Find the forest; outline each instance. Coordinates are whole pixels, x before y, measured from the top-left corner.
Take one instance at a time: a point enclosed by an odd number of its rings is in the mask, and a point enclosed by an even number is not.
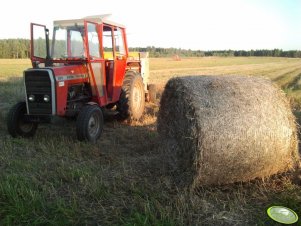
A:
[[[163,57],[172,57],[176,55],[180,57],[201,57],[212,56],[235,57],[239,57],[243,56],[248,57],[252,56],[275,57],[280,57],[301,58],[301,50],[290,50],[274,49],[270,50],[266,49],[250,50],[211,50],[207,51],[176,48],[163,48],[151,46],[147,47],[130,47],[129,49],[130,51],[149,52],[149,56],[154,58]],[[5,59],[13,59],[30,58],[30,40],[26,39],[0,39],[0,58]]]
[[[134,51],[143,52],[148,51],[151,57],[170,57],[176,55],[183,57],[201,57],[212,56],[235,57],[239,57],[246,56],[244,57],[256,56],[261,57],[259,56],[266,57],[284,57],[297,58],[301,58],[301,50],[291,50],[285,51],[281,49],[276,49],[270,50],[266,49],[252,50],[211,50],[207,51],[186,49],[168,48],[159,48],[152,46],[151,47],[141,48],[130,48],[130,51]]]

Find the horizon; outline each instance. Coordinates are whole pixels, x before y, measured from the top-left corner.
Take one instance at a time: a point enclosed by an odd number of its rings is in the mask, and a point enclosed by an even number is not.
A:
[[[221,0],[201,1],[196,2],[192,0],[174,2],[154,0],[151,4],[145,4],[141,6],[141,1],[135,0],[123,1],[117,0],[108,2],[103,0],[87,0],[84,6],[64,1],[53,0],[51,4],[47,6],[47,13],[43,10],[36,10],[40,3],[36,0],[30,0],[22,3],[16,0],[11,0],[6,5],[6,10],[0,15],[2,31],[0,35],[0,39],[21,38],[29,39],[30,34],[29,27],[30,22],[45,24],[52,31],[52,21],[59,19],[71,19],[80,18],[91,15],[112,14],[109,19],[126,25],[129,48],[144,48],[148,47],[186,49],[206,51],[232,50],[234,51],[243,50],[247,51],[265,49],[269,50],[278,49],[285,51],[301,49],[301,31],[300,27],[301,17],[301,1],[297,0],[284,1],[280,0],[230,0],[225,2]],[[6,22],[13,10],[20,19]]]
[[[189,49],[170,47],[166,47],[148,46],[144,47],[140,46],[128,46],[129,49],[145,49],[149,48],[162,49],[171,49],[187,51],[192,51],[211,52],[221,52],[234,51],[232,52],[239,51],[244,51],[248,52],[253,51],[263,51],[267,50],[268,51],[279,50],[285,52],[293,51],[297,51],[297,52],[301,51],[300,49],[289,49],[287,50],[275,48],[273,49],[236,49],[238,50],[230,49],[212,49],[208,50],[196,49]],[[0,39],[0,41],[5,40],[26,40],[30,41],[30,39],[26,38],[3,38],[5,39]]]

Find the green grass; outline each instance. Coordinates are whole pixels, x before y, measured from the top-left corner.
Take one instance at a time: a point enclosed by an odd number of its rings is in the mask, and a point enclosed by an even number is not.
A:
[[[10,174],[1,178],[0,186],[1,202],[0,206],[1,208],[0,212],[2,216],[1,225],[35,225],[48,224],[65,225],[69,223],[76,223],[76,214],[80,211],[76,202],[76,198],[70,201],[56,196],[55,200],[50,200],[49,188],[42,185],[34,178],[27,178],[22,175],[14,174]]]
[[[301,188],[299,182],[294,180],[295,176],[291,173],[276,176],[264,181],[258,180],[247,183],[239,183],[225,186],[201,188],[197,191],[191,191],[176,187],[173,183],[168,170],[163,168],[164,160],[160,156],[160,141],[156,129],[156,116],[159,103],[147,105],[146,113],[143,119],[130,125],[114,121],[106,122],[101,139],[95,145],[76,141],[75,122],[56,118],[51,125],[40,125],[34,139],[13,139],[8,135],[5,123],[5,117],[8,110],[14,103],[23,98],[22,79],[22,71],[29,66],[29,61],[0,60],[0,225],[160,225],[164,226],[175,225],[278,225],[266,216],[266,209],[272,205],[284,205],[293,209],[301,216]],[[176,62],[169,59],[151,59],[151,80],[163,86],[167,79],[175,75],[186,74],[244,74],[269,77],[282,87],[295,104],[295,115],[300,119],[300,104],[299,78],[301,66],[301,59],[271,58],[192,58]]]

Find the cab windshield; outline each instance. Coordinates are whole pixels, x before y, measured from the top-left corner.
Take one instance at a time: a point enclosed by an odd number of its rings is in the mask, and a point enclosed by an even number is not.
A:
[[[52,59],[76,58],[86,58],[83,39],[84,31],[84,30],[83,26],[75,26],[71,27],[54,27],[53,37],[52,41],[51,56]]]

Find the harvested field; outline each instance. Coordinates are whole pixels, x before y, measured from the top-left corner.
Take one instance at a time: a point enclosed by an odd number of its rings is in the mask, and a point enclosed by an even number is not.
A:
[[[146,113],[142,120],[129,125],[112,120],[107,122],[101,139],[95,145],[78,142],[75,137],[75,122],[57,119],[50,125],[40,125],[37,136],[32,139],[12,139],[6,131],[5,116],[8,108],[23,96],[21,75],[24,69],[30,67],[29,60],[0,60],[0,219],[0,225],[198,225],[275,225],[266,215],[266,209],[271,205],[284,205],[294,210],[301,216],[300,171],[276,175],[268,179],[228,185],[203,188],[193,191],[182,190],[174,185],[171,179],[172,170],[162,168],[164,161],[160,155],[161,141],[156,129],[156,125],[159,103],[147,104]],[[254,75],[269,77],[285,91],[294,105],[294,113],[300,121],[301,92],[298,88],[298,76],[301,72],[301,59],[273,58],[213,58],[196,58],[173,61],[169,59],[151,59],[151,81],[159,85],[159,97],[168,79],[174,76],[200,74],[217,75],[215,74]]]

